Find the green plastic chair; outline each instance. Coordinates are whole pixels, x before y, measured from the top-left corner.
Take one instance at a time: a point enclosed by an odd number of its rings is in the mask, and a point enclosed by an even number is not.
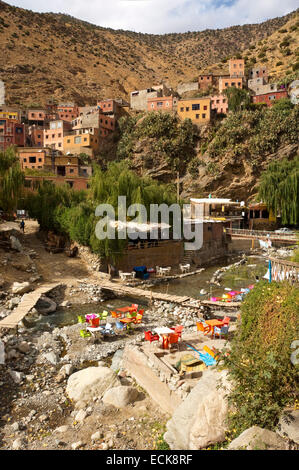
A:
[[[81,315],[80,315],[76,318],[78,318],[78,323],[85,323],[85,317]]]
[[[80,330],[80,336],[84,338],[90,337],[91,335],[92,334],[88,331],[84,330]]]
[[[109,314],[109,312],[105,311],[104,312],[100,314],[101,321],[102,320],[106,320]]]

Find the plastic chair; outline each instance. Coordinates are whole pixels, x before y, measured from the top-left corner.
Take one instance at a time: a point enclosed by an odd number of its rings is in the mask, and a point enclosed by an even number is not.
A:
[[[206,335],[210,332],[211,328],[209,325],[205,325],[205,324],[201,322],[197,322],[197,331],[203,332],[205,336]]]
[[[91,333],[85,330],[80,330],[80,336],[84,338],[90,337],[91,335]]]
[[[116,329],[122,331],[125,329],[126,329],[126,325],[120,322],[116,322],[115,325]]]
[[[78,323],[82,323],[82,324],[86,322],[84,321],[86,321],[84,316],[80,315],[76,318],[78,318]]]
[[[137,314],[137,315],[133,322],[135,324],[141,324],[142,322],[143,315]]]
[[[175,344],[179,347],[179,343],[178,345],[179,339],[179,334],[177,333],[173,333],[175,334],[170,334],[168,338],[168,343],[170,346],[170,347]]]
[[[215,327],[214,326],[214,331],[213,333],[214,339],[216,335],[220,337],[220,340],[222,335],[224,335],[222,336],[228,335],[229,326],[228,325],[226,326],[222,326],[221,328]]]
[[[227,325],[226,326],[230,323],[230,317],[225,317],[223,321],[223,325]]]
[[[112,324],[109,323],[108,322],[102,332],[102,334],[110,334],[114,335],[115,333],[112,327]]]
[[[132,304],[131,307],[135,309],[137,312],[138,308],[138,304]]]
[[[151,344],[154,341],[159,341],[159,339],[160,339],[158,334],[154,334],[150,331],[146,331],[145,333],[144,331],[145,336],[145,340],[150,342]]]

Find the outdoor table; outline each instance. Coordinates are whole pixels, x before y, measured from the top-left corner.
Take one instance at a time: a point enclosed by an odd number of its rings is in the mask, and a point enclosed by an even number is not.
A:
[[[212,337],[214,333],[214,328],[216,327],[220,327],[224,325],[223,320],[211,319],[213,320],[206,320],[205,322],[209,327],[210,325],[211,330],[210,330],[212,333]]]
[[[153,331],[157,333],[159,336],[161,340],[162,337],[162,348],[164,349],[168,349],[169,341],[168,337],[169,337],[170,334],[174,334],[174,330],[171,329],[167,327],[159,327],[153,330]]]
[[[127,306],[127,307],[120,308],[116,309],[116,311],[121,313],[124,317],[127,313],[135,312],[136,310],[136,308]]]
[[[160,273],[163,275],[171,272],[171,268],[160,268]]]
[[[135,320],[135,318],[124,318],[120,319],[120,322],[126,324],[127,328],[129,327],[129,324],[133,323]]]
[[[105,328],[101,327],[94,327],[96,328],[90,327],[85,328],[92,333],[92,334],[96,332],[105,330]]]
[[[121,276],[121,278],[125,280],[126,278],[131,279],[132,279],[133,276],[132,273],[122,273]]]

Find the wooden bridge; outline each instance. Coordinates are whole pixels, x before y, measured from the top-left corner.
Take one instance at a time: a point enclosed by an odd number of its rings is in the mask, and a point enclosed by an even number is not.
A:
[[[273,281],[287,281],[291,283],[299,283],[299,263],[292,262],[275,258],[270,257],[269,259],[271,262],[271,277]]]
[[[46,284],[40,287],[34,291],[23,296],[23,299],[20,304],[16,307],[12,313],[5,318],[0,321],[0,328],[17,328],[19,323],[30,311],[36,304],[43,294],[47,293],[61,285],[61,283],[57,283],[55,284]]]
[[[232,238],[240,238],[256,240],[262,240],[266,241],[270,239],[272,242],[276,242],[293,245],[297,243],[298,241],[296,234],[278,233],[273,232],[269,231],[251,230],[243,229],[231,229],[227,229],[227,233],[231,235]]]
[[[182,307],[193,308],[198,308],[203,305],[218,307],[220,306],[224,308],[239,308],[242,304],[239,302],[232,302],[228,303],[222,302],[213,302],[206,300],[202,300],[194,299],[188,296],[179,296],[142,289],[134,287],[130,287],[119,283],[100,278],[100,285],[103,291],[111,292],[115,295],[119,297],[139,298],[144,299],[150,302],[155,301],[160,301],[177,304],[181,305]]]

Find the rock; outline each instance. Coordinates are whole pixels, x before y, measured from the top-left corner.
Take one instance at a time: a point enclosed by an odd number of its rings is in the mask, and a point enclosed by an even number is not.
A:
[[[8,304],[8,308],[11,310],[15,308],[21,301],[21,298],[19,297],[14,297],[10,299]]]
[[[71,306],[71,302],[67,301],[63,301],[60,305],[60,307],[64,307],[62,308],[66,307],[70,307]]]
[[[15,383],[18,384],[22,382],[24,375],[22,372],[15,371],[9,370],[9,373]]]
[[[53,365],[57,365],[59,361],[58,355],[57,354],[53,352],[51,352],[43,354],[43,357],[45,360]]]
[[[32,288],[29,282],[17,283],[19,282],[14,282],[12,288],[12,293],[15,294],[23,294],[28,292],[33,289]]]
[[[35,306],[35,307],[38,312],[39,313],[43,315],[47,315],[56,311],[57,307],[57,304],[51,299],[45,296],[43,296],[37,303]]]
[[[38,418],[41,423],[46,421],[50,418],[46,415],[45,414],[41,415],[40,414],[39,418]]]
[[[277,428],[277,433],[282,437],[284,437],[293,441],[298,444],[299,444],[299,410],[294,410],[296,411],[285,412],[283,416],[280,419]]]
[[[23,353],[26,354],[30,352],[31,348],[29,344],[26,342],[25,341],[21,342],[18,346],[18,350]]]
[[[228,386],[227,375],[226,371],[219,372],[216,370],[206,370],[197,384],[186,398],[176,410],[171,419],[167,424],[167,431],[164,436],[165,441],[167,442],[172,450],[197,450],[208,447],[211,444],[221,442],[225,439],[225,420],[227,416],[228,404],[225,395],[228,392],[223,388]],[[223,383],[222,387],[218,389],[219,383]]]
[[[91,438],[92,441],[96,441],[102,439],[104,436],[102,432],[100,431],[98,431],[92,435]]]
[[[62,366],[59,372],[65,375],[65,376],[69,376],[73,372],[74,366],[71,364],[66,364]]]
[[[76,415],[75,417],[75,421],[79,422],[79,423],[84,421],[84,420],[87,416],[87,412],[81,409]]]
[[[11,427],[12,432],[16,432],[19,431],[20,427],[18,422],[16,422],[12,424]]]
[[[21,243],[20,242],[15,236],[12,235],[10,236],[11,248],[19,252],[23,252],[23,248]]]
[[[67,431],[69,427],[66,425],[62,426],[61,426],[55,429],[54,432],[54,433],[58,433],[63,434],[66,432],[67,432]]]
[[[230,443],[227,450],[288,450],[288,445],[286,441],[275,433],[269,430],[261,428],[257,426],[253,426],[245,431]]]
[[[103,403],[112,405],[118,408],[125,408],[129,404],[134,402],[138,398],[139,394],[138,390],[130,386],[117,386],[119,387],[114,387],[107,390],[103,397]]]
[[[122,349],[120,349],[115,352],[115,353],[112,360],[111,369],[116,372],[117,371],[121,368],[122,359],[124,350]]]
[[[73,374],[69,377],[66,389],[66,392],[69,397],[76,402],[80,402],[80,405],[85,403],[87,404],[92,403],[94,397],[102,397],[105,392],[110,388],[119,384],[116,374],[110,369],[106,367],[89,367]]]
[[[12,449],[15,450],[19,450],[23,448],[26,444],[26,443],[25,439],[19,438],[15,440],[12,445]]]
[[[82,441],[78,441],[78,442],[72,444],[71,446],[73,450],[78,450],[81,446],[82,448],[83,444]]]
[[[0,340],[0,365],[4,365],[5,363],[5,346],[3,342],[3,341]]]

